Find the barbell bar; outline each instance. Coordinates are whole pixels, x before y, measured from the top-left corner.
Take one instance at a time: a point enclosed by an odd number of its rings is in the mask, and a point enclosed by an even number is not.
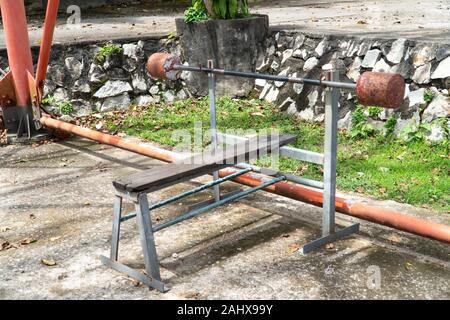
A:
[[[351,83],[321,80],[284,76],[229,70],[183,65],[179,57],[168,53],[154,53],[149,58],[147,64],[147,70],[152,77],[163,80],[178,80],[183,71],[210,73],[228,76],[233,76],[257,79],[295,83],[299,83],[317,86],[337,88],[349,90],[354,90],[360,104],[367,106],[377,106],[395,109],[400,107],[404,99],[405,91],[405,81],[401,75],[393,73],[371,72],[368,71],[362,74],[356,84]]]

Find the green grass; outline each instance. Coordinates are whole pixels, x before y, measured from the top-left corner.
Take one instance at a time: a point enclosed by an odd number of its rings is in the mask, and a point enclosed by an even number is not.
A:
[[[450,212],[450,171],[449,144],[432,145],[423,141],[405,142],[377,135],[358,140],[341,131],[339,137],[337,186],[339,190],[356,192],[380,199],[389,199],[420,206],[433,208],[442,212]],[[113,115],[107,117],[106,124],[109,129],[116,132],[122,131],[130,135],[173,146],[178,143],[171,138],[174,130],[187,129],[192,135],[195,121],[201,121],[204,129],[209,129],[209,109],[207,99],[194,100],[190,99],[168,104],[153,105],[123,114],[119,118]],[[277,129],[281,132],[296,134],[298,139],[294,146],[309,150],[322,152],[324,126],[301,122],[279,111],[269,104],[258,100],[236,100],[229,98],[222,98],[218,100],[217,117],[219,130],[244,128],[260,130],[268,128]],[[284,158],[280,160],[280,169],[286,172],[295,173],[308,178],[321,179],[322,175],[320,166]],[[270,165],[270,158],[265,158],[258,160],[257,165]]]

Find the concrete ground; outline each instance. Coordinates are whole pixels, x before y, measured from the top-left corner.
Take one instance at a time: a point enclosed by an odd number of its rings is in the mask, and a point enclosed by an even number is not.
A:
[[[278,1],[260,1],[252,5],[251,12],[270,15],[270,23],[273,28],[296,29],[314,33],[343,34],[381,38],[397,38],[402,37],[432,41],[450,42],[450,3],[446,0],[408,1],[407,6],[404,0],[370,0],[366,1],[344,0],[339,1],[329,0],[282,0]],[[119,8],[92,9],[81,11],[81,25],[67,25],[66,20],[73,14],[61,15],[55,35],[55,43],[62,43],[92,41],[101,41],[113,39],[134,38],[153,35],[158,36],[165,36],[175,31],[175,18],[183,16],[184,7],[172,6],[160,8],[147,5],[138,5]],[[32,17],[30,23],[30,36],[32,45],[39,45],[42,33],[41,27],[43,18],[39,17]],[[4,34],[0,32],[0,48],[4,48]]]
[[[158,161],[84,140],[71,140],[37,146],[0,146],[0,247],[6,248],[0,251],[0,299],[284,299],[450,299],[450,246],[362,221],[360,233],[307,255],[295,252],[299,246],[320,234],[320,209],[261,191],[243,201],[226,206],[157,233],[156,238],[163,278],[172,289],[164,295],[134,282],[122,274],[102,266],[98,256],[108,254],[113,195],[112,180],[116,177],[147,168],[162,165]],[[120,259],[139,268],[143,267],[136,222],[132,220],[122,226]],[[450,215],[439,214],[390,201],[379,202],[366,200],[374,204],[450,225]],[[183,202],[154,212],[154,219],[163,220],[181,213],[187,205],[210,198],[210,192],[204,192]],[[172,195],[209,178],[205,177],[192,182],[172,187],[151,196],[152,201]],[[358,220],[338,214],[338,223],[344,227]],[[42,259],[56,262],[55,267],[42,264]],[[225,189],[230,190],[241,187],[230,182]]]

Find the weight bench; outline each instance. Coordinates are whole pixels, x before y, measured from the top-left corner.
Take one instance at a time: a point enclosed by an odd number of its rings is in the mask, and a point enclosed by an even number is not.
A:
[[[193,156],[180,162],[166,165],[116,179],[113,183],[116,191],[113,214],[111,248],[110,257],[101,256],[100,258],[103,264],[127,275],[161,292],[165,292],[169,289],[161,280],[159,265],[154,238],[154,233],[163,229],[211,210],[227,203],[241,199],[256,191],[286,179],[283,175],[274,176],[269,179],[259,186],[242,191],[231,193],[224,197],[220,197],[213,202],[207,203],[171,220],[153,226],[150,213],[153,210],[174,202],[206,189],[217,186],[224,182],[251,171],[251,167],[222,178],[215,177],[213,181],[178,195],[149,206],[147,195],[152,192],[205,175],[210,174],[226,167],[257,159],[266,154],[279,151],[279,148],[295,141],[295,135],[267,135],[257,137],[235,144],[224,149],[215,148],[213,152],[207,152]],[[120,229],[121,223],[137,217],[146,274],[118,262],[118,256]],[[122,216],[122,203],[123,197],[135,203],[135,211]]]

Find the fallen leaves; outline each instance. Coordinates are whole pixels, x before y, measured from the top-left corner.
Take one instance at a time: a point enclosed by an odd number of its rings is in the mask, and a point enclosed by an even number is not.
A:
[[[292,244],[288,246],[287,252],[290,254],[296,253],[300,248],[300,245],[298,244]]]
[[[8,241],[4,239],[0,239],[0,251],[9,250],[7,249],[13,248],[13,244],[12,246]]]
[[[20,243],[20,245],[27,245],[37,242],[37,240],[33,238],[27,238],[23,239]]]
[[[49,266],[55,266],[57,265],[56,261],[55,261],[52,259],[41,259],[41,263],[44,265]]]

